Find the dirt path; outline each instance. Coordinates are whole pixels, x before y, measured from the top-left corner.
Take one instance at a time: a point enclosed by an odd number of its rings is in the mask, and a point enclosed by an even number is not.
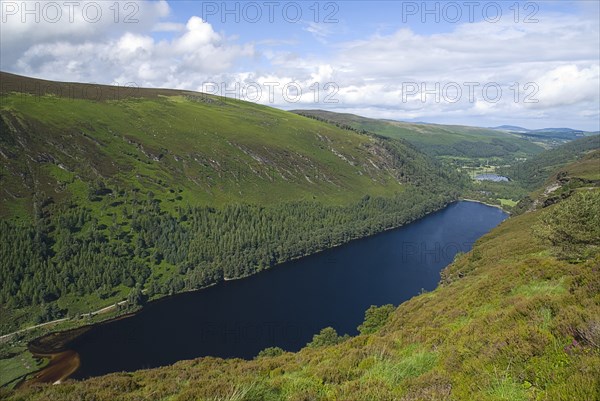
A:
[[[32,326],[7,334],[0,336],[0,341],[6,339],[7,339],[17,334],[18,334],[37,328],[45,326],[54,324],[68,320],[68,318],[61,318],[63,319],[58,319],[53,321],[47,322],[40,324]]]
[[[0,342],[8,339],[13,336],[27,331],[46,326],[55,324],[69,320],[69,318],[62,318],[55,320],[51,321],[32,326],[10,333],[0,336]],[[116,308],[116,306],[125,304],[128,301],[121,301],[116,304],[113,304],[95,311],[88,314],[84,314],[83,316],[94,316],[100,314],[107,313]]]

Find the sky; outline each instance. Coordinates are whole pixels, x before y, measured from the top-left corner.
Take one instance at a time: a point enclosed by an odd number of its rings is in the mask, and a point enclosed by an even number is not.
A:
[[[385,119],[480,126],[517,125],[528,128],[565,127],[591,131],[600,131],[600,1],[493,2],[489,1],[222,1],[0,1],[0,70],[49,80],[186,89],[213,93],[286,109],[323,109]]]

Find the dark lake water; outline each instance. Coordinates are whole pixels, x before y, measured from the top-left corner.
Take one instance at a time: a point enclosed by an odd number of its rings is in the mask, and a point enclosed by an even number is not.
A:
[[[332,326],[340,333],[356,334],[358,325],[363,321],[365,311],[370,305],[399,304],[418,294],[422,290],[432,290],[437,286],[441,269],[450,263],[457,252],[469,251],[474,241],[504,220],[508,216],[499,209],[473,202],[461,201],[404,227],[352,242],[336,248],[279,266],[249,278],[226,282],[200,291],[182,294],[149,304],[138,314],[132,317],[97,326],[73,342],[69,347],[80,353],[81,367],[73,377],[79,379],[119,371],[129,371],[171,364],[179,360],[208,356],[252,358],[262,349],[275,345],[292,352],[300,349],[322,328]]]

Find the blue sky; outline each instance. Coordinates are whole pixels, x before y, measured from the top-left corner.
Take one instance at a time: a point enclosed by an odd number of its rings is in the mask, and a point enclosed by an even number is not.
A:
[[[39,21],[23,13],[22,2],[0,0],[2,19],[1,29],[2,70],[55,80],[125,84],[202,90],[245,99],[285,109],[320,108],[382,118],[486,126],[507,124],[531,127],[562,126],[599,131],[600,87],[599,1],[487,2],[360,1],[236,2],[149,1],[121,2],[116,17],[113,2],[79,2],[71,22],[64,11],[59,21],[47,21],[53,12],[38,5]],[[91,3],[101,6],[102,16],[92,23],[82,12]],[[37,1],[24,5],[35,13]],[[129,13],[137,22],[124,22]]]
[[[330,26],[338,40],[349,40],[368,36],[375,32],[390,33],[400,28],[407,27],[420,34],[428,34],[452,31],[458,23],[471,21],[476,22],[484,20],[484,13],[491,21],[495,16],[496,4],[502,8],[502,18],[515,18],[515,1],[485,2],[450,1],[446,2],[400,1],[295,1],[273,2],[278,4],[270,7],[264,2],[240,2],[236,1],[200,2],[179,0],[170,2],[173,20],[185,23],[191,15],[200,16],[208,22],[218,31],[226,31],[230,34],[235,34],[248,40],[257,40],[271,39],[276,35],[291,37],[299,35],[305,22],[321,22]],[[519,11],[520,20],[528,17],[532,19],[551,13],[578,14],[586,9],[586,3],[559,0],[543,2],[520,2]],[[289,14],[288,18],[292,20],[296,8],[293,4],[299,5],[302,12],[298,23],[285,21],[284,15]],[[261,10],[261,16],[256,23],[251,20],[256,14],[257,9]],[[273,9],[274,23],[269,22],[268,10]],[[260,7],[248,6],[249,3],[255,3]],[[456,14],[454,10],[459,10],[460,17]],[[478,3],[469,7],[468,3]],[[289,12],[284,14],[284,8]]]
[[[586,3],[573,1],[521,2],[516,8],[513,1],[496,2],[382,1],[287,1],[279,2],[203,1],[179,1],[170,2],[172,20],[184,24],[193,15],[199,16],[212,25],[215,31],[251,42],[255,42],[259,48],[273,47],[273,40],[280,40],[281,44],[277,45],[301,54],[325,55],[339,43],[362,39],[376,34],[389,35],[401,28],[407,28],[418,34],[427,35],[452,32],[459,24],[485,21],[486,16],[491,22],[499,15],[499,20],[522,21],[543,20],[543,15],[552,14],[576,15],[587,12]],[[172,33],[156,32],[152,36],[159,40],[171,37]],[[322,37],[308,30],[311,24],[323,30]],[[496,13],[496,5],[501,6],[501,15]],[[301,12],[296,22],[296,12],[299,8]],[[256,3],[258,7],[247,5]]]

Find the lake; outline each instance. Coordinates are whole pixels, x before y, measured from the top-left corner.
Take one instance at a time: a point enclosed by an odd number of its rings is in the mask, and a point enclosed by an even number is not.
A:
[[[491,173],[486,173],[484,174],[480,174],[475,177],[476,180],[481,181],[486,181],[503,182],[507,182],[510,180],[506,177]]]
[[[148,304],[141,312],[132,317],[98,325],[71,343],[68,347],[80,354],[81,368],[71,377],[79,379],[120,371],[130,371],[167,365],[180,360],[206,356],[251,358],[266,347],[277,346],[290,351],[300,350],[321,328],[332,326],[340,333],[357,334],[357,326],[362,323],[365,311],[370,305],[399,304],[425,290],[433,290],[438,284],[441,270],[452,261],[456,253],[468,251],[477,239],[508,217],[500,209],[473,202],[460,201],[411,224],[278,266],[249,278],[225,282],[203,290],[181,294]]]

